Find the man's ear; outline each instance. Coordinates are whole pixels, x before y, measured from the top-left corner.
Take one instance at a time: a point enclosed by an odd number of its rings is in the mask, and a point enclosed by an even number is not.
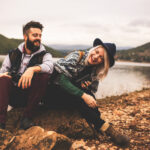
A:
[[[27,35],[25,34],[23,35],[25,42],[27,39]]]

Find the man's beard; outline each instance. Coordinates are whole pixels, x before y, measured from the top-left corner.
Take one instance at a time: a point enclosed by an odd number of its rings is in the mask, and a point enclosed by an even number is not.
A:
[[[34,45],[34,42],[39,42],[40,45],[41,41],[40,40],[36,40],[32,41],[28,38],[27,39],[26,45],[29,50],[33,52],[35,52],[39,50],[40,48],[40,46],[38,46]]]

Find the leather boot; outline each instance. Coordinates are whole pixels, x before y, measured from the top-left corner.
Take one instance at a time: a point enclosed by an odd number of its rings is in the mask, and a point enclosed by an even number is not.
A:
[[[129,146],[130,142],[129,136],[128,138],[126,135],[123,135],[113,128],[112,124],[110,124],[106,122],[105,122],[100,129],[100,131],[104,133],[108,136],[110,136],[112,142],[113,142],[117,145],[124,147],[125,147]]]
[[[5,129],[5,124],[4,123],[0,123],[0,129]]]
[[[32,121],[32,120],[26,117],[22,117],[20,120],[20,129],[24,129],[25,130],[33,126],[35,126],[35,125]]]

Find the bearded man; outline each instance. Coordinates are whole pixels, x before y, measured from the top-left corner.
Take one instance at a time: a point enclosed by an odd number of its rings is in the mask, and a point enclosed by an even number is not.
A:
[[[40,22],[31,21],[23,26],[23,32],[24,42],[19,45],[17,49],[11,50],[5,59],[0,70],[0,128],[5,129],[8,105],[15,107],[25,107],[23,114],[20,120],[20,129],[27,129],[35,124],[31,121],[36,107],[41,100],[45,93],[47,87],[48,81],[50,75],[53,71],[53,63],[51,54],[47,52],[45,48],[41,43],[42,32],[43,26]]]

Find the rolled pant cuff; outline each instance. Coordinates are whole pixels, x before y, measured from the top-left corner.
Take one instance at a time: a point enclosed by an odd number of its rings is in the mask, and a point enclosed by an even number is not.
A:
[[[101,126],[100,131],[104,132],[108,129],[109,125],[109,124],[110,123],[106,122]]]

